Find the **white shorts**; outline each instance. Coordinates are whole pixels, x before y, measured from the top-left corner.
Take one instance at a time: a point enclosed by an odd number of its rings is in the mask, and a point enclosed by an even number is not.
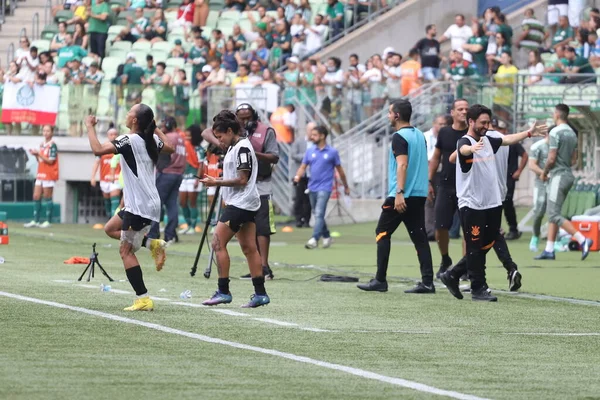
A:
[[[210,196],[214,196],[216,192],[216,187],[214,186],[210,187],[207,187],[207,195]]]
[[[548,25],[554,25],[558,24],[559,18],[561,16],[568,16],[568,10],[569,6],[566,4],[560,4],[558,5],[548,5],[547,13]]]
[[[584,9],[585,5],[585,0],[569,0],[568,9],[568,13],[569,23],[571,27],[578,28],[580,25],[582,13]]]
[[[121,188],[117,181],[112,182],[106,181],[100,181],[100,187],[102,192],[105,193],[110,193],[113,191],[117,190],[121,190]]]
[[[490,42],[487,47],[486,54],[487,55],[495,55],[497,51],[497,45],[496,43],[492,43]]]
[[[198,179],[192,178],[190,179],[183,179],[179,189],[180,192],[201,192],[203,187],[202,183],[198,182],[198,184],[196,188],[194,188],[194,185],[197,180]]]
[[[55,185],[56,181],[50,180],[42,180],[36,179],[35,184],[35,186],[42,186],[42,188],[53,188]]]

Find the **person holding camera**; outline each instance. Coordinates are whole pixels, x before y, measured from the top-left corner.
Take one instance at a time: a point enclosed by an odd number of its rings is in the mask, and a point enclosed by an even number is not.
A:
[[[275,227],[273,206],[271,200],[272,187],[271,180],[272,168],[279,160],[279,150],[274,129],[260,121],[257,111],[248,103],[243,103],[236,108],[236,116],[245,130],[245,134],[252,144],[258,163],[257,186],[260,197],[261,204],[256,216],[256,231],[259,253],[260,253],[264,276],[268,279],[273,279],[274,276],[268,261],[270,242],[270,236],[276,233]],[[211,130],[209,136],[206,129],[203,133],[203,138],[209,142],[221,146]],[[250,274],[241,277],[245,279],[250,279]]]
[[[179,189],[181,185],[186,164],[186,151],[184,139],[177,130],[177,124],[175,118],[171,116],[168,116],[163,120],[162,127],[166,133],[166,137],[169,143],[176,151],[171,154],[159,154],[158,160],[156,166],[157,171],[156,176],[156,185],[159,195],[162,207],[166,207],[167,223],[164,233],[164,240],[168,243],[176,240],[177,235],[176,230],[178,223],[178,216],[179,206],[178,202],[179,194]],[[159,238],[160,234],[159,229],[159,222],[153,221],[148,237],[151,238]]]

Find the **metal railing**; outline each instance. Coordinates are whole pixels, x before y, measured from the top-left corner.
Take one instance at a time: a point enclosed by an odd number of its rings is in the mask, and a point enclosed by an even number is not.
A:
[[[0,28],[1,30],[1,25],[5,22],[6,18],[6,16],[9,16],[14,15],[14,11],[17,6],[17,0],[0,0]]]
[[[40,38],[40,21],[39,14],[37,11],[32,17],[32,35],[31,40],[35,40]]]

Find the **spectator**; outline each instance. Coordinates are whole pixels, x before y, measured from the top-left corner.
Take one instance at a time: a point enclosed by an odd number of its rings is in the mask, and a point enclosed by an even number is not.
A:
[[[496,54],[487,54],[488,66],[492,74],[495,74],[497,70],[501,63],[501,56],[503,53],[507,53],[511,56],[511,47],[507,43],[505,34],[501,32],[497,32],[495,37],[496,45]]]
[[[328,0],[328,5],[326,11],[327,15],[327,19],[326,23],[328,23],[330,27],[331,31],[331,38],[335,38],[340,34],[344,27],[344,20],[345,12],[343,3],[337,0]]]
[[[177,20],[173,21],[168,24],[168,29],[171,30],[176,27],[188,28],[192,26],[194,15],[194,3],[191,2],[191,0],[183,0],[183,1],[177,10]]]
[[[284,74],[277,74],[275,78],[276,82],[283,86],[284,89],[283,94],[283,103],[286,104],[293,102],[294,98],[296,97],[300,74],[298,66],[300,60],[296,57],[290,57],[287,61],[287,70],[282,73]]]
[[[581,16],[585,7],[587,2],[584,0],[568,0],[568,17],[570,26],[574,28],[575,30],[579,30],[581,21]]]
[[[249,65],[245,63],[241,63],[238,68],[237,75],[232,81],[230,86],[234,88],[238,85],[243,84],[247,84],[249,80]]]
[[[205,82],[200,86],[204,89],[212,86],[225,85],[225,70],[221,66],[222,61],[220,57],[214,57],[209,61],[210,67],[210,72]]]
[[[287,21],[285,15],[285,8],[280,6],[276,8],[277,17],[275,19],[275,24],[279,23],[281,21]],[[269,22],[271,22],[270,20]]]
[[[326,94],[327,98],[332,99],[333,97],[333,92],[332,88],[338,85],[343,84],[344,78],[344,74],[341,68],[341,60],[336,57],[332,57],[327,60],[325,67],[325,71],[321,71],[323,75],[321,80],[323,85],[325,86]]]
[[[208,85],[204,85],[209,76],[212,71],[212,67],[208,64],[203,67],[201,71],[196,77],[198,82],[198,86],[197,88],[199,92],[201,100],[200,120],[200,124],[205,127],[207,126],[207,115],[208,93]]]
[[[299,33],[298,33],[292,37],[292,56],[295,56],[299,58],[303,58],[307,52],[306,51],[306,43],[305,45],[306,38],[304,34],[304,30],[303,30]]]
[[[64,68],[68,62],[75,58],[79,58],[80,59],[88,55],[87,51],[83,50],[80,46],[74,45],[72,35],[73,34],[67,33],[65,37],[65,46],[58,50],[58,57],[57,68]]]
[[[80,46],[82,49],[87,50],[88,46],[88,36],[85,30],[85,28],[84,23],[80,22],[79,22],[74,25],[74,28],[75,26],[73,37],[74,44]]]
[[[385,102],[385,85],[383,81],[382,68],[383,66],[381,57],[377,54],[371,57],[370,64],[367,65],[367,70],[360,79],[360,82],[368,88],[371,106],[367,111],[367,117],[371,116],[376,112],[382,109]]]
[[[411,49],[407,60],[403,62],[400,68],[402,96],[406,96],[418,89],[422,83],[421,65],[419,61],[419,52],[415,49]],[[398,54],[392,52],[394,58],[398,59],[398,64],[400,59]]]
[[[312,22],[312,11],[311,6],[309,0],[300,0],[300,5],[296,11],[297,14],[300,14],[302,20],[306,23],[310,23],[311,20]]]
[[[81,0],[65,0],[64,3],[53,6],[52,7],[51,11],[53,19],[56,18],[56,13],[57,15],[58,11],[63,11],[63,10],[67,11],[74,10],[76,5]]]
[[[497,86],[496,94],[494,98],[494,104],[495,108],[494,113],[502,120],[509,123],[510,117],[507,109],[511,107],[513,103],[513,88],[516,81],[516,77],[518,73],[518,68],[512,64],[512,58],[510,54],[506,52],[503,52],[501,58],[501,64],[494,76],[494,80]]]
[[[532,8],[527,8],[524,15],[525,17],[521,24],[521,34],[515,43],[518,48],[521,47],[531,50],[536,50],[543,47],[543,43],[547,36],[543,23],[535,18],[534,11]]]
[[[273,46],[274,48],[271,52],[271,60],[277,59],[277,64],[275,65],[284,64],[291,55],[292,47],[292,40],[291,36],[289,32],[289,24],[285,21],[278,21],[276,24],[276,30],[278,35]],[[278,56],[276,50],[277,48],[280,49],[280,55]]]
[[[166,41],[167,30],[168,26],[165,17],[163,9],[157,9],[150,23],[145,30],[144,38],[139,40],[142,41],[146,40],[154,43],[162,41]]]
[[[145,84],[152,84],[155,91],[157,116],[157,120],[163,120],[165,117],[173,115],[173,109],[174,99],[171,76],[166,73],[166,65],[163,61],[156,64],[156,72],[143,82]]]
[[[427,81],[434,81],[441,78],[440,67],[440,43],[435,39],[437,32],[436,25],[431,24],[426,27],[426,37],[418,41],[414,48],[418,50],[419,52],[422,68],[423,78]]]
[[[126,63],[124,67],[122,77],[121,75],[122,84],[128,87],[126,101],[128,106],[139,103],[141,100],[142,87],[145,71],[136,61],[135,54],[133,53],[129,53],[126,58]]]
[[[574,40],[574,30],[570,27],[568,18],[565,14],[565,16],[561,16],[558,20],[558,26],[552,40],[551,45],[554,50],[559,46],[563,45],[567,45]]]
[[[18,65],[15,61],[11,61],[9,65],[8,71],[4,73],[3,77],[4,79],[4,84],[11,82],[16,84],[22,82],[23,80],[20,75],[20,70]],[[8,135],[12,135],[14,130],[16,135],[21,135],[21,123],[15,123],[5,122],[4,125],[6,129]]]
[[[501,13],[499,7],[496,6],[485,9],[483,21],[483,26],[485,33],[488,38],[488,48],[485,54],[495,54],[497,49],[496,47],[495,36],[499,29],[498,25],[496,22],[496,15]]]
[[[593,68],[597,68],[600,67],[600,42],[598,38],[598,34],[594,31],[591,31],[588,36],[588,42],[590,46],[590,56],[589,61]]]
[[[296,8],[294,3],[290,0],[281,0],[281,5],[284,9],[284,14],[285,18],[288,23],[292,23],[291,22],[296,12]]]
[[[263,37],[259,37],[256,41],[256,49],[249,51],[247,58],[250,62],[257,61],[262,69],[264,69],[268,66],[268,62],[270,57],[270,51],[267,47],[266,41]]]
[[[468,39],[473,35],[471,28],[465,24],[465,20],[464,15],[458,13],[455,17],[455,24],[451,25],[440,39],[439,42],[442,43],[448,40],[451,40],[451,49],[453,50],[462,51],[462,45],[466,43]]]
[[[349,89],[347,92],[347,100],[351,107],[350,116],[350,123],[352,127],[362,122],[364,118],[363,115],[363,93],[362,86],[360,79],[365,71],[364,65],[358,63],[358,57],[355,53],[350,56],[350,65],[345,75],[345,80],[346,84]]]
[[[235,47],[235,43],[234,39],[230,37],[227,41],[225,47],[222,58],[223,60],[223,66],[227,72],[237,72],[238,67],[238,63],[242,61],[240,56]]]
[[[245,10],[246,6],[246,4],[245,0],[226,0],[225,5],[225,9],[228,10],[241,12]]]
[[[51,61],[53,64],[53,60],[50,54],[50,52],[46,51],[39,53],[39,57],[40,65],[44,65],[46,62]]]
[[[316,90],[316,86],[318,83],[318,79],[312,69],[311,60],[305,60],[302,64],[302,70],[300,73],[300,82],[299,93],[300,103],[308,107],[309,113],[311,113],[311,111],[316,105],[318,101],[317,96]]]
[[[89,115],[96,115],[97,106],[98,102],[98,95],[100,88],[104,75],[99,69],[99,64],[95,61],[90,63],[89,69],[85,73],[83,81],[87,89],[86,94],[86,103],[89,107],[90,111]]]
[[[529,52],[528,67],[528,71],[529,75],[527,79],[527,85],[544,84],[548,84],[550,83],[547,79],[543,77],[545,71],[545,67],[541,61],[540,53],[536,50],[532,50]]]
[[[296,226],[300,228],[304,227],[308,228],[311,216],[311,211],[310,200],[308,194],[308,177],[306,173],[303,174],[295,184],[294,213],[296,221]],[[312,122],[309,122],[306,126],[306,132],[304,137],[297,135],[291,147],[291,160],[290,171],[297,171],[301,164],[307,149],[312,145],[310,138],[311,133],[316,125]]]
[[[550,26],[554,29],[558,22],[560,26],[560,18],[563,17],[567,18],[566,21],[568,26],[568,6],[569,0],[548,0],[547,17],[549,27]]]
[[[300,33],[304,30],[304,23],[305,23],[302,19],[302,18],[301,14],[297,13],[295,13],[292,18],[291,20],[290,31],[290,35],[293,37]]]
[[[104,58],[106,41],[108,36],[108,31],[110,24],[109,17],[111,13],[111,9],[108,3],[103,0],[95,0],[95,1],[90,10],[88,31],[90,35],[90,52],[95,55],[101,58]]]
[[[186,52],[182,45],[182,40],[177,38],[174,42],[174,46],[171,50],[169,54],[170,59],[171,58],[185,58]]]
[[[578,77],[577,74],[594,74],[594,71],[590,65],[588,60],[582,57],[578,56],[576,51],[572,46],[567,46],[565,50],[565,56],[567,63],[562,66],[562,72],[568,75],[564,80],[564,83],[579,83],[584,81],[588,81],[593,78],[585,77]]]
[[[210,54],[213,56],[219,56],[224,53],[225,47],[225,38],[221,30],[216,29],[212,31],[210,45]]]
[[[83,2],[79,3],[75,9],[74,13],[72,18],[66,21],[67,25],[77,24],[81,23],[85,25],[89,17],[88,13],[90,9],[91,4],[91,0],[84,0]]]
[[[123,40],[134,43],[143,37],[147,29],[150,25],[150,21],[145,17],[143,9],[139,7],[135,9],[135,19],[128,15],[126,18],[128,22],[127,26],[117,35],[112,43]]]
[[[50,49],[56,52],[57,51],[61,48],[65,46],[65,37],[67,33],[67,26],[65,22],[60,22],[58,25],[58,32],[53,38],[50,45]],[[20,41],[22,45],[24,39],[27,39],[23,37]]]
[[[82,136],[83,130],[83,120],[85,116],[85,103],[83,96],[83,88],[82,83],[85,77],[85,73],[80,60],[78,57],[73,57],[67,64],[67,68],[64,74],[64,84],[67,85],[69,92],[68,100],[69,116],[69,127],[68,131],[70,136],[74,137],[78,137]]]
[[[469,78],[477,75],[476,71],[468,61],[464,60],[462,51],[453,50],[450,57],[451,61],[450,67],[448,72],[446,78],[456,81],[460,81],[466,78]]]
[[[494,19],[495,17],[495,22],[498,26],[497,31],[499,33],[503,33],[505,37],[506,41],[506,42],[510,47],[512,44],[513,31],[512,28],[507,24],[506,23],[506,17],[504,14],[500,13],[496,13]]]
[[[38,52],[37,47],[33,46],[29,49],[29,53],[22,56],[16,59],[17,64],[19,65],[20,73],[23,81],[33,81],[34,78],[39,65]]]
[[[308,24],[309,20],[305,20],[304,23],[305,27],[304,32],[306,36],[306,54],[310,55],[321,49],[323,42],[325,38],[325,34],[327,27],[323,23],[324,17],[318,13],[315,17],[314,24],[310,26]]]
[[[248,77],[248,83],[255,85],[260,85],[264,83],[271,83],[271,75],[269,69],[263,69],[261,65],[257,60],[253,60],[250,64],[250,73]]]
[[[175,118],[179,127],[186,127],[186,120],[189,113],[190,88],[190,84],[187,80],[187,75],[185,70],[181,69],[176,69],[174,78],[173,79],[173,85],[175,89]]]
[[[245,50],[246,44],[246,39],[242,32],[239,24],[234,24],[233,29],[232,35],[231,36],[234,41],[235,45],[235,50],[237,51],[241,51]]]
[[[577,56],[587,59],[589,59],[590,53],[590,46],[588,42],[589,30],[581,28],[577,30],[576,39],[579,44],[580,45],[576,48]]]
[[[202,27],[206,26],[206,22],[210,11],[209,4],[208,0],[194,0],[194,4],[193,25],[195,26]]]
[[[46,83],[55,85],[59,83],[58,78],[55,74],[55,66],[53,62],[54,61],[48,60],[43,65],[43,69],[39,72],[43,72],[46,76]]]
[[[197,75],[201,73],[202,69],[206,64],[208,57],[209,52],[209,48],[205,40],[200,34],[194,36],[194,44],[189,53],[187,61],[188,64],[192,64],[192,87],[197,89],[198,82]]]
[[[401,78],[404,79],[401,63],[401,56],[397,53],[389,53],[384,70],[384,75],[387,88],[387,95],[390,102],[394,101],[396,99],[400,99],[402,95],[401,84]],[[408,69],[403,72],[407,72],[407,80],[410,72]]]
[[[149,54],[149,55],[146,56],[146,66],[143,70],[144,74],[143,76],[146,80],[147,79],[156,72],[156,66],[155,68],[153,56]]]
[[[477,22],[474,22],[472,27],[474,35],[469,38],[466,44],[462,46],[465,51],[469,52],[480,76],[487,76],[489,68],[486,58],[486,52],[488,45],[487,35],[485,36],[482,25]]]

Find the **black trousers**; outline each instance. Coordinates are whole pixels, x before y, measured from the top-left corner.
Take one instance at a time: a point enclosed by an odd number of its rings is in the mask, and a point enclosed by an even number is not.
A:
[[[376,230],[377,254],[377,272],[376,279],[381,282],[385,282],[387,273],[391,248],[391,236],[403,221],[417,252],[419,261],[422,281],[425,285],[430,286],[433,282],[433,269],[431,252],[425,229],[425,223],[424,210],[426,199],[425,197],[410,197],[406,198],[407,210],[403,213],[398,213],[394,208],[395,197],[387,197],[383,205],[381,213]]]
[[[466,268],[471,284],[472,291],[476,291],[483,287],[487,286],[485,275],[486,255],[489,250],[494,246],[499,234],[502,215],[502,207],[500,206],[494,208],[482,210],[477,210],[466,207],[461,208],[460,212],[466,244]],[[452,269],[452,276],[456,277],[462,275],[465,271],[457,270],[456,267]],[[505,251],[508,251],[508,247],[505,247]]]
[[[100,58],[104,58],[105,56],[106,41],[108,37],[108,33],[102,33],[92,32],[89,34],[90,40],[90,49],[91,53],[97,54]]]
[[[499,230],[495,241],[493,247],[497,257],[502,263],[504,268],[509,272],[513,270],[517,270],[518,266],[514,262],[511,255],[507,244],[503,234]],[[467,258],[465,255],[452,269],[450,273],[453,277],[458,278],[462,277],[465,274],[467,274]]]
[[[510,231],[516,232],[518,224],[517,219],[516,212],[513,199],[516,183],[512,176],[508,176],[507,181],[507,192],[506,197],[503,203],[503,207],[506,219],[509,226]]]
[[[311,208],[309,196],[306,192],[308,183],[308,177],[302,177],[295,187],[294,214],[297,223],[304,223],[308,224],[310,220],[311,216]]]

